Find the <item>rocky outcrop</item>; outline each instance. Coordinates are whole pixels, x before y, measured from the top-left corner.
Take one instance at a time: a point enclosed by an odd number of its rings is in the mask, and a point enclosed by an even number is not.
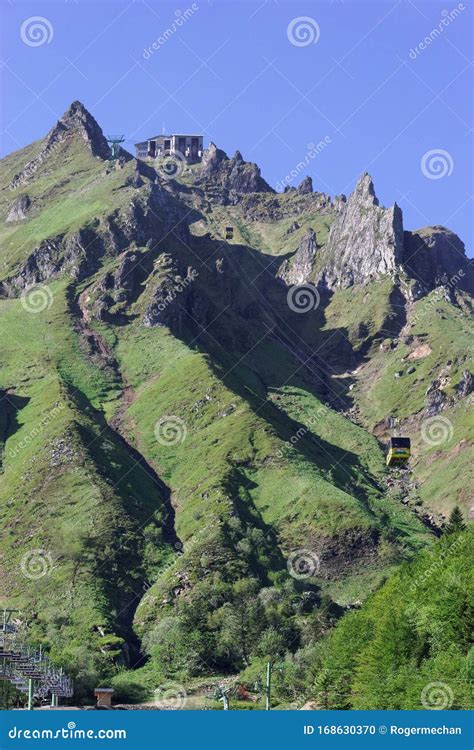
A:
[[[474,268],[471,261],[466,257],[465,246],[457,235],[443,226],[433,226],[417,230],[413,232],[408,231],[404,233],[403,267],[409,276],[415,279],[422,291],[426,292],[440,286],[444,286],[453,291],[459,289],[474,294]]]
[[[425,412],[427,416],[434,416],[444,409],[448,400],[443,390],[443,384],[441,379],[437,378],[431,382],[426,391],[425,396]]]
[[[101,293],[97,299],[94,308],[94,315],[100,319],[107,319],[110,308],[118,303],[130,303],[134,292],[138,282],[137,277],[137,271],[139,271],[139,256],[132,250],[127,250],[121,256],[119,265],[116,271],[106,273],[99,283],[98,288]]]
[[[470,395],[474,390],[474,377],[472,373],[468,370],[464,370],[460,381],[457,387],[457,391],[460,397],[465,397]]]
[[[42,241],[29,255],[19,270],[0,284],[0,294],[4,296],[15,296],[24,289],[32,285],[67,275],[77,281],[97,271],[102,257],[115,257],[132,246],[146,246],[154,250],[164,236],[171,236],[176,240],[189,242],[189,230],[187,222],[183,220],[184,210],[179,208],[160,184],[148,184],[136,190],[125,208],[113,212],[81,230],[67,234],[60,234]],[[125,264],[129,263],[130,258],[126,255],[123,260]]]
[[[94,118],[85,108],[81,102],[74,101],[41,143],[40,150],[33,159],[28,162],[18,174],[14,176],[10,184],[10,189],[15,189],[21,185],[28,183],[34,176],[37,171],[58,147],[75,137],[80,137],[87,145],[93,156],[103,159],[110,159],[110,150],[107,142],[100,127]]]
[[[286,260],[280,268],[277,275],[289,285],[301,284],[308,280],[313,269],[314,260],[318,247],[316,234],[311,227],[301,240],[298,248],[295,254],[290,260]]]
[[[8,223],[23,221],[28,219],[32,208],[31,198],[26,194],[22,194],[15,199],[10,208],[6,221]]]
[[[79,279],[94,271],[97,265],[97,261],[103,252],[103,246],[100,238],[96,232],[91,229],[83,229],[68,235],[59,235],[55,237],[41,242],[28,257],[26,261],[18,273],[3,283],[0,291],[7,296],[15,296],[18,292],[35,284],[53,279],[65,275],[69,275],[73,278]]]
[[[461,399],[469,397],[474,390],[474,376],[468,369],[464,369],[460,379],[450,396],[449,394],[449,388],[452,383],[452,377],[451,373],[453,365],[453,360],[448,360],[435,379],[431,381],[425,393],[425,403],[424,412],[426,416],[433,416],[447,408],[455,406]]]
[[[345,208],[347,202],[347,198],[343,193],[334,197],[332,201],[332,207],[336,214],[341,214]]]
[[[302,181],[298,187],[297,190],[299,194],[305,194],[312,193],[313,191],[313,186],[312,179],[310,176],[306,176]]]
[[[189,267],[183,275],[174,269],[167,274],[159,283],[155,289],[152,301],[148,307],[143,318],[144,327],[168,326],[175,331],[181,331],[183,319],[190,296],[190,287],[198,275],[196,270]]]
[[[381,207],[376,196],[372,179],[368,174],[364,172],[346,203],[341,200],[343,205],[342,211],[331,228],[324,254],[324,266],[320,274],[320,279],[329,289],[344,288],[359,283],[363,283],[387,274],[394,275],[402,259],[403,247],[403,229],[401,209],[396,205],[388,209]]]
[[[239,203],[239,195],[264,192],[273,193],[273,189],[262,179],[259,167],[255,163],[245,162],[240,152],[236,151],[233,157],[229,158],[224,151],[218,148],[212,142],[204,154],[200,176],[197,182],[205,189],[207,194],[216,202],[225,205]]]

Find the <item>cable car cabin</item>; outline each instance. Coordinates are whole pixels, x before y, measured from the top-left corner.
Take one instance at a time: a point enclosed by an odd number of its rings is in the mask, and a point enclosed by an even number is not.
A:
[[[230,240],[233,239],[233,227],[231,226],[227,226],[225,229],[225,238],[226,240]]]
[[[410,438],[404,437],[394,437],[390,439],[388,453],[386,459],[387,467],[404,465],[410,457],[411,453],[411,447]]]

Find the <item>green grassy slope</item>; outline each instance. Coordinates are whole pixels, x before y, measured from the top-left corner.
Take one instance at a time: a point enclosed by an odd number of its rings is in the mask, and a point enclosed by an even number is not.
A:
[[[140,656],[140,646],[150,658],[142,680],[178,676],[185,681],[204,674],[236,672],[269,655],[294,652],[305,640],[306,615],[318,638],[321,612],[331,611],[323,630],[335,622],[330,599],[343,605],[364,599],[396,566],[432,542],[432,536],[414,512],[384,492],[387,477],[382,446],[371,432],[390,412],[408,421],[423,407],[424,391],[446,356],[453,360],[447,394],[453,394],[467,360],[467,331],[461,312],[447,305],[441,325],[430,325],[432,304],[417,303],[413,335],[429,342],[432,354],[413,363],[417,372],[395,381],[393,374],[411,348],[400,339],[392,349],[378,349],[378,341],[400,329],[398,299],[389,280],[335,293],[312,315],[290,317],[284,285],[273,277],[282,256],[293,250],[310,225],[323,244],[334,216],[327,200],[295,194],[248,196],[241,206],[209,208],[193,186],[193,169],[164,191],[147,176],[137,182],[133,161],[113,166],[92,156],[85,143],[74,138],[50,154],[26,186],[10,191],[7,183],[41,147],[41,141],[4,159],[0,208],[4,220],[15,197],[26,191],[34,204],[28,220],[13,224],[1,223],[0,279],[19,272],[38,243],[57,237],[58,253],[65,253],[63,238],[88,226],[104,245],[77,282],[59,270],[46,280],[49,302],[40,313],[28,312],[21,298],[0,298],[2,345],[0,353],[0,446],[2,450],[0,504],[0,603],[21,607],[32,620],[32,635],[52,647],[54,655],[77,675],[84,689]],[[452,404],[453,437],[441,454],[414,439],[421,498],[444,509],[463,491],[458,473],[467,467],[467,422],[458,405]],[[200,271],[190,290],[179,297],[167,326],[144,327],[143,318],[163,280],[184,275],[192,268]],[[124,248],[134,251],[139,271],[128,288],[109,286],[124,262]],[[298,578],[288,565],[292,553],[301,551],[316,562],[312,574]],[[47,572],[37,578],[23,574],[29,552]],[[135,199],[142,200],[147,217],[142,237],[138,218],[128,210]],[[360,425],[346,418],[349,380]],[[230,222],[235,228],[234,242],[223,246],[221,229]],[[345,359],[357,372],[342,373],[335,362],[343,350]],[[443,502],[443,472],[452,479],[448,502]],[[110,305],[98,320],[97,307],[108,294]],[[181,231],[176,216],[185,216],[192,232]],[[288,234],[296,211],[299,227]],[[238,631],[238,621],[246,623],[244,639]],[[110,216],[119,239],[111,239]]]
[[[65,665],[77,672],[79,652],[87,642],[91,643],[90,661],[98,660],[94,669],[112,668],[114,655],[120,653],[120,640],[115,641],[115,650],[106,649],[94,628],[99,625],[111,634],[131,640],[131,619],[145,582],[175,554],[168,532],[170,513],[165,490],[109,427],[94,406],[117,386],[106,373],[99,371],[84,357],[68,317],[63,281],[51,286],[55,297],[50,309],[34,315],[24,310],[19,300],[1,301],[2,337],[2,414],[12,413],[4,443],[0,498],[2,538],[0,602],[21,608],[29,619],[33,615],[36,638],[51,643]]]
[[[457,503],[468,515],[474,501],[472,490],[472,443],[474,435],[474,423],[469,398],[460,400],[457,392],[463,372],[474,368],[470,317],[463,309],[455,307],[435,291],[412,305],[403,334],[390,344],[385,341],[382,348],[374,347],[369,360],[357,370],[355,387],[351,393],[359,411],[361,420],[372,430],[389,415],[395,416],[412,439],[413,457],[411,464],[414,479],[418,484],[418,492],[425,506],[437,514],[447,515]],[[438,380],[445,399],[444,407],[436,416],[425,413],[427,390],[434,380]],[[395,373],[402,373],[397,379]]]

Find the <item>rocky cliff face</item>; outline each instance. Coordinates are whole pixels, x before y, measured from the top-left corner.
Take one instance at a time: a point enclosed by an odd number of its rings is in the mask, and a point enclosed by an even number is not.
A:
[[[235,155],[230,159],[223,150],[217,148],[212,142],[204,155],[200,177],[198,182],[215,201],[224,205],[237,203],[241,194],[265,192],[272,193],[275,191],[262,179],[259,167],[255,163],[245,162],[240,152],[236,151]]]
[[[394,274],[401,261],[403,253],[403,227],[401,210],[396,204],[388,209],[381,207],[376,197],[372,178],[364,172],[331,229],[324,254],[324,265],[317,280],[330,289],[348,287],[354,284],[367,282],[382,275]]]
[[[318,245],[315,232],[311,229],[294,244],[295,254],[280,267],[277,275],[290,285],[311,281],[330,290],[366,283],[386,275],[394,277],[402,273],[415,280],[414,295],[419,296],[440,285],[474,293],[474,275],[472,264],[466,257],[463,243],[455,234],[441,226],[429,227],[412,232],[403,232],[402,212],[396,204],[390,208],[380,206],[370,174],[363,173],[349,198],[342,195],[332,199],[323,193],[314,192],[311,177],[305,177],[298,187],[289,187],[286,194],[277,194],[262,177],[256,164],[245,161],[238,150],[231,159],[212,142],[204,156],[201,168],[195,173],[189,194],[192,207],[205,211],[211,206],[238,206],[244,222],[271,222],[289,218],[294,219],[285,232],[287,236],[299,228],[306,215],[325,217],[326,227],[332,222],[327,241]],[[133,241],[140,247],[161,236],[167,225],[180,240],[189,241],[188,225],[170,194],[170,188],[162,182],[152,166],[137,160],[135,171],[128,176],[126,184],[135,190],[127,209],[101,219],[93,228],[95,240],[84,245],[82,235],[65,233],[43,240],[28,257],[22,269],[4,283],[3,292],[9,294],[18,289],[68,272],[77,279],[94,268],[100,254],[119,254]],[[14,189],[33,180],[37,171],[58,148],[58,153],[77,139],[84,141],[94,158],[109,160],[109,147],[99,125],[81,103],[75,101],[40,143],[35,157],[26,163],[10,182],[10,188]],[[7,208],[5,221],[10,224],[31,220],[42,208],[25,192],[21,192]],[[120,159],[104,166],[104,177],[113,169],[120,169],[132,158],[125,151]],[[186,193],[174,195],[185,201]]]
[[[301,240],[298,248],[292,259],[284,262],[278,272],[278,276],[284,280],[289,285],[301,284],[309,279],[313,269],[314,260],[318,249],[316,234],[313,229],[309,229]]]
[[[413,232],[403,230],[402,212],[396,204],[390,208],[380,207],[371,177],[366,173],[361,176],[348,200],[343,195],[335,199],[332,206],[336,211],[336,219],[332,225],[326,244],[319,249],[319,258],[316,264],[316,239],[312,231],[302,239],[293,257],[285,262],[279,269],[278,275],[288,284],[299,284],[311,281],[331,290],[369,282],[374,279],[389,275],[395,279],[400,273],[415,281],[411,293],[416,299],[439,286],[446,287],[448,296],[453,300],[456,289],[474,293],[474,265],[466,256],[464,244],[454,233],[442,226],[427,227]],[[306,192],[307,184],[299,192]]]
[[[8,215],[6,219],[6,223],[12,223],[27,220],[30,214],[31,214],[32,206],[30,197],[26,194],[22,194],[15,199],[10,208]]]
[[[466,256],[464,244],[457,235],[446,228],[441,226],[421,228],[413,232],[404,232],[404,244],[403,265],[408,275],[417,281],[421,293],[439,286],[445,286],[452,290],[460,289],[474,294],[474,269],[472,263]]]

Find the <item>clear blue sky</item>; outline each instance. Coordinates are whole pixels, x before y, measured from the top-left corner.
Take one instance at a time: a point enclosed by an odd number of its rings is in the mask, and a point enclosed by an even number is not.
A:
[[[107,133],[123,133],[132,142],[163,131],[200,132],[231,154],[238,148],[246,159],[258,162],[267,181],[275,187],[308,153],[308,143],[327,142],[316,158],[309,157],[306,172],[312,176],[315,189],[334,194],[351,191],[359,174],[366,170],[372,174],[380,201],[389,206],[396,200],[403,209],[406,229],[442,223],[460,234],[471,256],[473,247],[472,122],[473,87],[472,42],[472,3],[407,1],[374,2],[342,1],[226,0],[105,2],[79,0],[29,2],[3,0],[1,140],[2,155],[41,137],[74,99],[82,100]],[[288,31],[289,24],[299,17],[309,17],[309,36],[298,35],[299,21]],[[22,24],[33,16],[41,16],[39,37]],[[424,154],[441,151],[440,159],[425,156],[424,174],[421,164]],[[144,52],[155,43],[161,45],[150,53]],[[423,50],[418,45],[430,37]]]

